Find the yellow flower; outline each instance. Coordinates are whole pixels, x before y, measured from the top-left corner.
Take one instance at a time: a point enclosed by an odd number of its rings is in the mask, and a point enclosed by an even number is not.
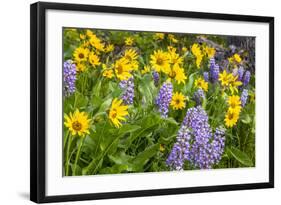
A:
[[[145,74],[149,72],[150,72],[150,67],[147,65],[146,64],[142,70],[141,69],[141,74]]]
[[[187,78],[184,72],[184,69],[182,68],[177,64],[174,64],[172,68],[168,75],[170,79],[175,79],[179,85],[181,83],[185,84],[185,81]]]
[[[239,54],[234,54],[233,56],[234,60],[238,63],[240,63],[242,60]]]
[[[207,82],[201,77],[199,77],[199,78],[195,80],[194,86],[197,88],[201,88],[202,89],[206,92],[208,91],[208,82]]]
[[[80,72],[84,72],[86,69],[86,65],[82,63],[77,63],[76,68],[77,71]]]
[[[108,53],[113,51],[115,47],[114,46],[113,44],[108,44],[105,48],[104,50],[106,50],[104,51]]]
[[[99,57],[93,52],[92,51],[89,55],[89,61],[92,66],[95,67],[101,64],[100,61]]]
[[[232,95],[234,96],[230,96],[229,95],[228,100],[229,109],[236,110],[234,111],[240,112],[241,110],[241,104],[240,97],[237,95]]]
[[[95,34],[90,30],[88,28],[86,31],[86,35],[90,38]]]
[[[222,86],[228,86],[230,81],[230,79],[232,75],[233,74],[227,74],[226,70],[223,71],[223,72],[219,74],[219,81],[220,81]]]
[[[164,52],[161,50],[156,50],[158,51],[154,51],[154,53],[150,55],[150,62],[153,68],[158,72],[162,71],[163,72],[167,74],[170,72],[170,66],[169,61],[170,61],[168,53]]]
[[[103,72],[103,76],[110,79],[114,76],[113,71],[114,70],[104,70]]]
[[[114,70],[117,78],[121,80],[128,80],[131,76],[131,72],[130,74],[131,68],[131,66],[129,62],[126,58],[122,58],[118,60],[117,59],[114,65]]]
[[[168,34],[168,38],[174,43],[177,43],[178,41],[173,34]]]
[[[182,65],[183,61],[183,57],[180,57],[179,54],[176,53],[176,49],[172,47],[168,47],[169,53],[169,59],[171,64],[178,64]]]
[[[74,113],[72,113],[68,114],[70,115],[64,114],[64,118],[65,120],[64,125],[68,128],[70,132],[73,136],[77,134],[82,137],[86,135],[84,134],[90,134],[89,129],[90,119],[88,119],[88,114],[84,112],[79,112],[78,108]]]
[[[227,114],[226,112],[225,118],[224,120],[227,127],[234,127],[232,126],[236,125],[237,122],[239,118],[239,112],[235,111],[237,110],[228,109]]]
[[[203,55],[201,50],[198,44],[196,43],[195,42],[192,46],[191,50],[193,54],[196,58],[196,64],[197,68],[200,68],[201,62],[203,58]]]
[[[155,33],[154,38],[157,40],[163,40],[165,36],[165,34],[163,33]]]
[[[79,35],[79,36],[81,40],[85,40],[86,39],[86,35],[82,34]]]
[[[133,49],[129,49],[125,50],[124,56],[128,61],[132,61],[137,59],[138,57],[138,56],[137,52]]]
[[[160,152],[164,152],[165,150],[165,148],[163,144],[160,144],[159,148]]]
[[[109,113],[109,118],[114,125],[114,126],[118,128],[122,125],[120,121],[126,121],[125,115],[126,117],[128,114],[128,106],[124,105],[122,105],[123,100],[117,100],[119,99],[115,98],[112,103]]]
[[[238,93],[238,87],[242,85],[242,82],[241,81],[237,81],[238,75],[236,76],[232,76],[234,75],[230,74],[229,83],[229,87],[231,91],[232,95],[234,93]]]
[[[104,45],[98,37],[94,34],[90,37],[90,40],[89,41],[92,46],[98,51],[104,51]]]
[[[84,61],[86,61],[88,57],[89,51],[87,48],[83,48],[80,47],[76,48],[73,54],[74,58],[74,60],[78,63]]]
[[[182,109],[185,108],[185,102],[186,98],[185,97],[182,93],[177,92],[173,94],[171,102],[171,106],[172,106],[174,110]]]
[[[183,53],[187,52],[188,48],[187,50],[187,47],[182,47],[182,52],[185,52]]]
[[[207,47],[204,47],[205,54],[206,54],[208,58],[213,58],[216,52],[216,50],[214,48],[206,46]]]
[[[130,46],[133,44],[134,40],[132,37],[128,37],[126,38],[125,39],[125,45]]]

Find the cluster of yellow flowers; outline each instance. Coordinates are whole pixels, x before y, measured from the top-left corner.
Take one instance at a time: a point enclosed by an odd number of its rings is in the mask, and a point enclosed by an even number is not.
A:
[[[225,69],[223,72],[219,74],[219,81],[220,81],[222,86],[225,88],[229,88],[232,94],[237,93],[238,93],[238,87],[242,85],[242,82],[238,80],[236,79],[238,79],[238,75],[235,76],[231,73],[228,74]]]
[[[187,78],[184,71],[183,64],[183,56],[181,56],[176,52],[176,48],[169,46],[167,50],[168,51],[158,50],[154,51],[154,53],[150,55],[150,62],[152,69],[153,69],[158,72],[161,73],[161,72],[167,75],[169,81],[170,80],[175,80],[178,84],[183,83],[184,85]]]
[[[207,45],[201,46],[197,43],[194,43],[191,48],[191,51],[194,56],[195,56],[196,60],[196,64],[197,68],[200,68],[200,66],[204,56],[208,56],[206,57],[210,58],[214,57],[216,50],[214,48],[206,46]]]
[[[208,82],[207,82],[201,77],[200,77],[196,79],[194,83],[194,85],[196,88],[200,88],[206,92],[208,91]]]
[[[228,97],[228,106],[229,106],[225,116],[225,123],[227,127],[233,127],[237,122],[238,121],[241,110],[241,101],[239,96],[237,95],[233,95]]]

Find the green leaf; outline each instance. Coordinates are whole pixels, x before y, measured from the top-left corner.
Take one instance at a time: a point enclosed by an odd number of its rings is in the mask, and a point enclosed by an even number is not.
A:
[[[249,114],[244,114],[246,115],[241,116],[241,120],[244,124],[248,124],[251,123],[252,119],[251,119]]]
[[[196,73],[194,73],[190,75],[189,78],[187,85],[185,88],[186,89],[185,92],[186,90],[189,94],[191,91],[193,86],[194,80],[194,76],[195,78]]]
[[[248,155],[236,148],[232,147],[233,148],[229,148],[228,147],[227,152],[231,155],[242,164],[246,166],[250,166],[249,167],[253,166],[253,164],[251,160],[248,156]]]

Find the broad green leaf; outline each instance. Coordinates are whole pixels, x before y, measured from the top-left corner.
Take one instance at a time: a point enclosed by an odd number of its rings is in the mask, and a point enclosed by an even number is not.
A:
[[[230,154],[237,160],[244,165],[249,166],[253,166],[253,164],[250,158],[243,152],[236,148],[232,147],[233,148],[229,148],[228,147],[227,152]]]
[[[241,120],[244,124],[248,124],[251,123],[252,120],[251,119],[249,114],[245,114],[241,117],[242,119]]]

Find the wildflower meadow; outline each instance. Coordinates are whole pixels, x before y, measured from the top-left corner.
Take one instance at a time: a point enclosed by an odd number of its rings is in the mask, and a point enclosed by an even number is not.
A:
[[[63,170],[64,176],[108,174],[149,172],[172,171],[184,171],[206,169],[255,167],[255,37],[176,33],[165,33],[134,31],[119,31],[95,29],[69,28],[63,28],[63,106],[64,116],[62,124],[63,128]]]

